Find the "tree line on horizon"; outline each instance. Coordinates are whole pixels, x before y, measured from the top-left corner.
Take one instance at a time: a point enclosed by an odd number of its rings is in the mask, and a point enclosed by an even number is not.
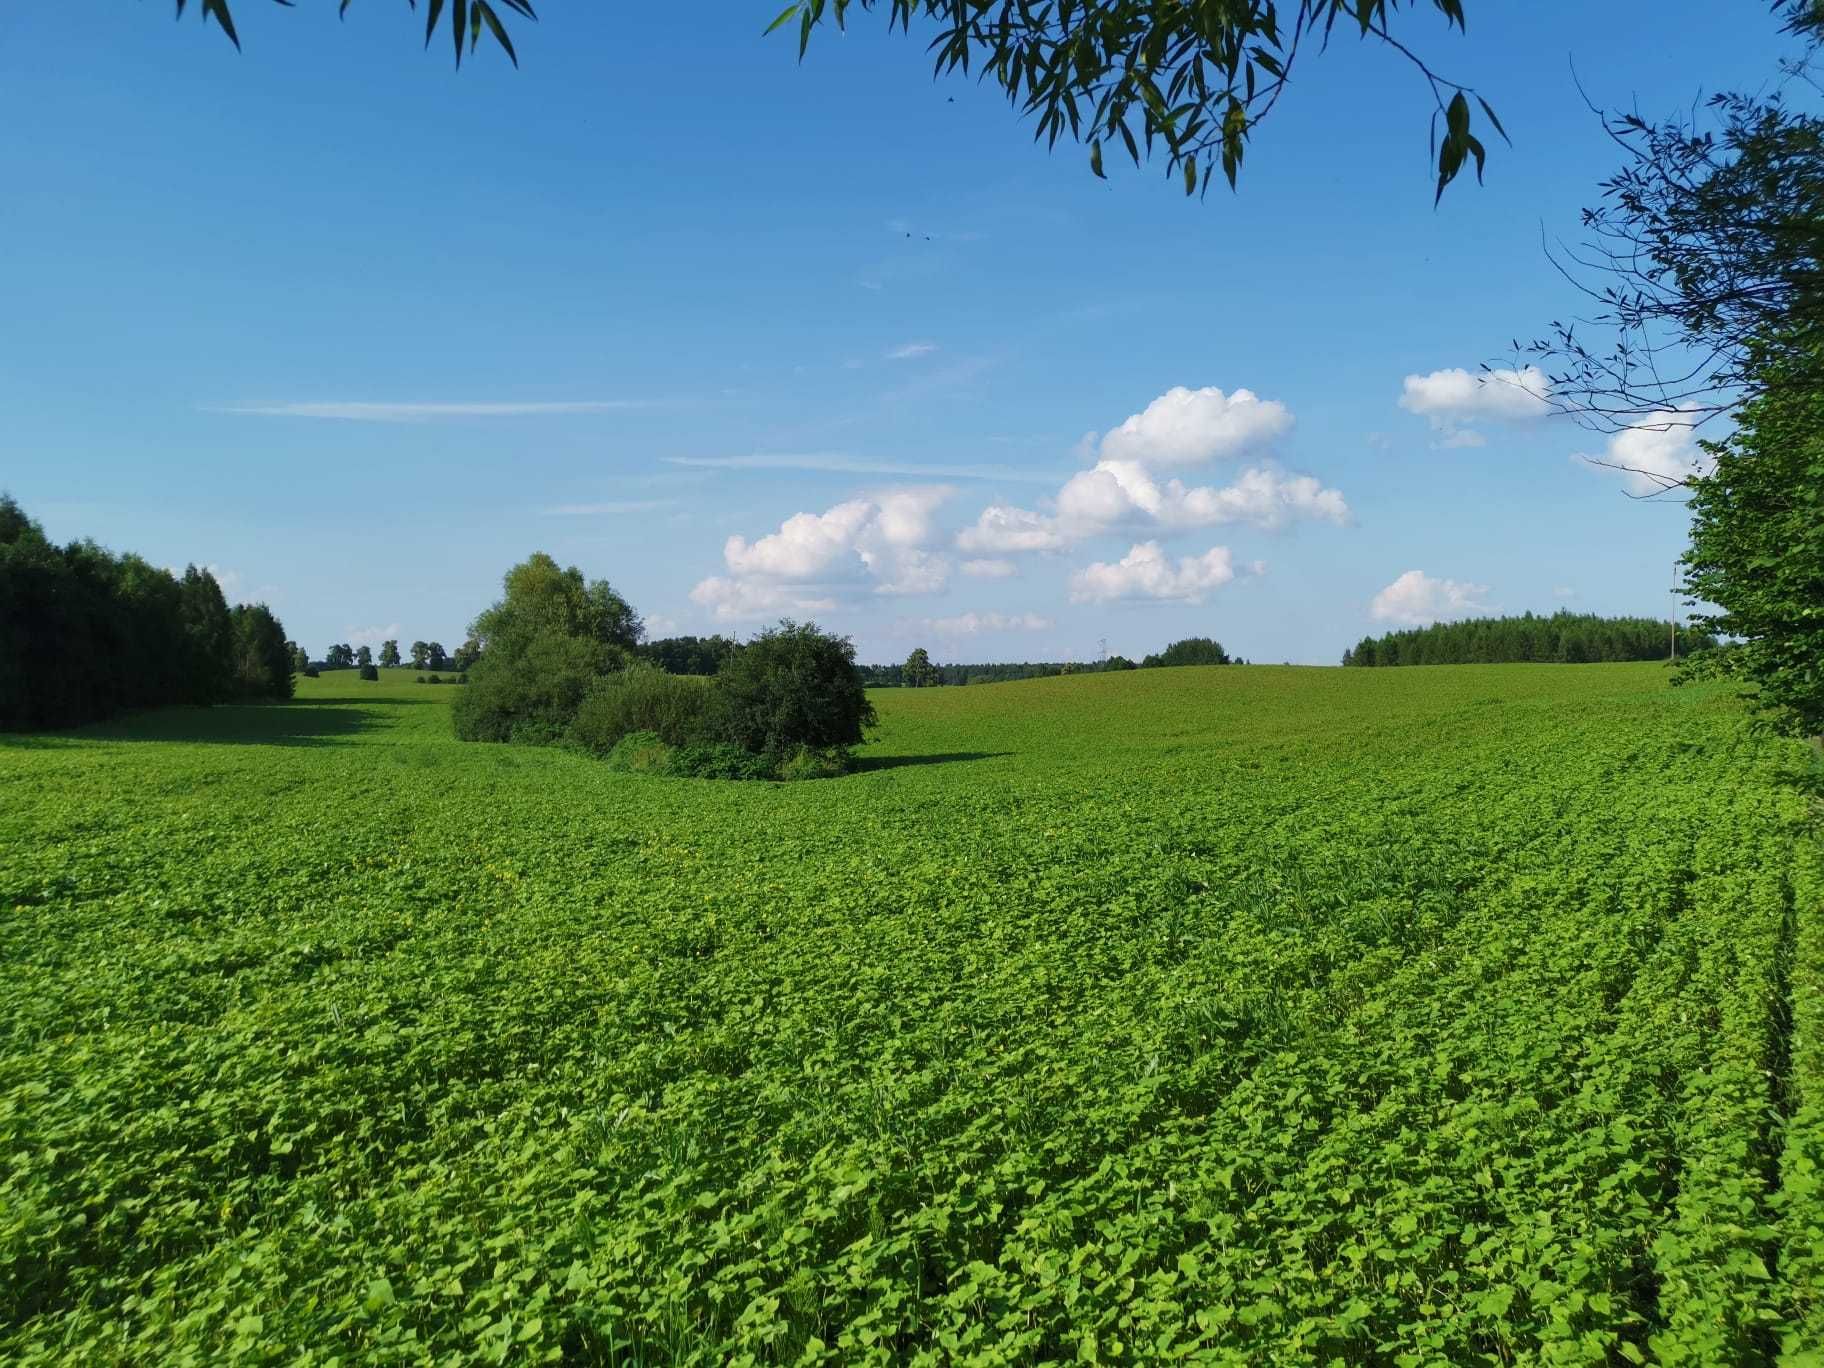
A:
[[[1633,616],[1608,617],[1562,610],[1546,617],[1529,612],[1516,616],[1478,617],[1389,632],[1379,637],[1367,637],[1343,653],[1343,666],[1381,666],[1484,663],[1589,663],[1664,660],[1670,656],[1672,628],[1667,620]],[[1706,632],[1681,629],[1678,644],[1680,653],[1695,653],[1716,648],[1717,638]]]
[[[0,731],[66,727],[99,721],[128,710],[180,704],[200,705],[291,697],[295,646],[286,640],[282,625],[265,604],[229,604],[211,572],[190,564],[180,576],[131,553],[116,554],[87,539],[56,546],[11,496],[0,495]]]

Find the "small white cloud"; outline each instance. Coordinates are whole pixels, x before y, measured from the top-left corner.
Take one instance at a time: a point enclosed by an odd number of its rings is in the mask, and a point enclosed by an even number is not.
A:
[[[1552,593],[1553,598],[1564,601],[1572,600],[1578,597],[1578,591],[1568,586],[1558,586],[1553,588]]]
[[[1369,608],[1374,619],[1416,626],[1428,624],[1445,618],[1471,616],[1490,611],[1483,600],[1488,591],[1486,586],[1432,577],[1419,570],[1409,570],[1377,593]]]
[[[348,644],[358,647],[362,645],[378,646],[389,640],[398,640],[400,636],[400,624],[395,623],[382,626],[372,626],[361,628],[344,628],[344,641]]]
[[[1208,593],[1232,581],[1235,577],[1231,554],[1226,547],[1215,547],[1200,555],[1182,557],[1174,564],[1164,553],[1157,542],[1148,541],[1136,545],[1117,563],[1098,562],[1071,574],[1070,595],[1074,602],[1105,602],[1123,599],[1155,599],[1198,603]]]
[[[1691,411],[1665,410],[1648,415],[1641,422],[1611,436],[1604,457],[1582,457],[1619,474],[1630,492],[1641,496],[1662,493],[1682,485],[1693,477],[1708,473],[1713,461],[1698,445]]]
[[[1169,390],[1100,438],[1099,453],[1103,459],[1139,462],[1154,466],[1184,466],[1200,464],[1216,458],[1230,458],[1262,449],[1291,428],[1293,419],[1288,409],[1278,401],[1264,400],[1245,388],[1226,394],[1216,386],[1193,389],[1180,386]]]
[[[210,407],[204,411],[245,416],[289,417],[379,422],[413,422],[449,418],[538,416],[613,412],[650,406],[647,400],[591,400],[546,402],[372,402],[358,401],[251,403]]]
[[[904,343],[885,352],[885,359],[895,361],[916,359],[932,354],[938,350],[937,344],[920,341]]]
[[[1544,417],[1551,413],[1549,378],[1537,367],[1530,366],[1518,369],[1497,369],[1475,374],[1461,367],[1438,370],[1425,375],[1413,374],[1404,377],[1399,404],[1404,410],[1427,418],[1440,437],[1437,445],[1447,448],[1484,446],[1486,437],[1468,425],[1480,420],[1523,421]]]
[[[945,635],[972,635],[995,631],[1036,631],[1048,629],[1054,625],[1052,620],[1034,613],[1008,615],[996,612],[980,613],[971,611],[958,615],[923,620],[919,625],[926,629]]]
[[[1017,574],[1017,565],[1011,560],[992,558],[964,560],[959,567],[964,574],[975,578],[992,579],[1010,578]]]
[[[677,619],[662,614],[649,614],[644,617],[644,623],[648,636],[661,636],[675,633],[680,625]]]

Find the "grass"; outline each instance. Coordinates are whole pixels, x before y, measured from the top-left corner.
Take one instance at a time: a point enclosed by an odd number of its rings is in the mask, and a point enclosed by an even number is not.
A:
[[[877,695],[883,726],[851,777],[785,786],[620,775],[575,754],[454,743],[443,688],[325,673],[285,706],[181,710],[0,744],[0,1355],[11,1361],[1017,1362],[1062,1358],[1225,1363],[1762,1363],[1824,1343],[1824,888],[1801,748],[1758,739],[1716,688],[1671,690],[1656,665],[1375,670],[1180,669]]]

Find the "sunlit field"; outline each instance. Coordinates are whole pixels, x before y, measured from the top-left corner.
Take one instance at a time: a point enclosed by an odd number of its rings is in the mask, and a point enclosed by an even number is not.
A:
[[[787,785],[647,778],[565,752],[453,741],[447,687],[325,673],[289,703],[168,710],[67,733],[0,738],[0,1355],[13,1362],[287,1361],[854,1362],[1759,1363],[1824,1340],[1824,894],[1806,749],[1754,735],[1728,692],[1671,686],[1659,665],[1166,669],[875,695],[882,723],[853,776]]]

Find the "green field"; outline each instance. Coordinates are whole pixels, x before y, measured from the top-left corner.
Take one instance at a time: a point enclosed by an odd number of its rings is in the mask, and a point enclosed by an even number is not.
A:
[[[644,778],[562,752],[455,743],[444,689],[325,673],[289,704],[167,711],[69,734],[0,739],[0,1356],[8,1361],[1025,1362],[1053,1359],[1230,1363],[1818,1363],[1824,1323],[1824,887],[1806,750],[1754,736],[1727,693],[1669,687],[1661,666],[1166,669],[877,695],[882,725],[857,775],[793,786]]]

